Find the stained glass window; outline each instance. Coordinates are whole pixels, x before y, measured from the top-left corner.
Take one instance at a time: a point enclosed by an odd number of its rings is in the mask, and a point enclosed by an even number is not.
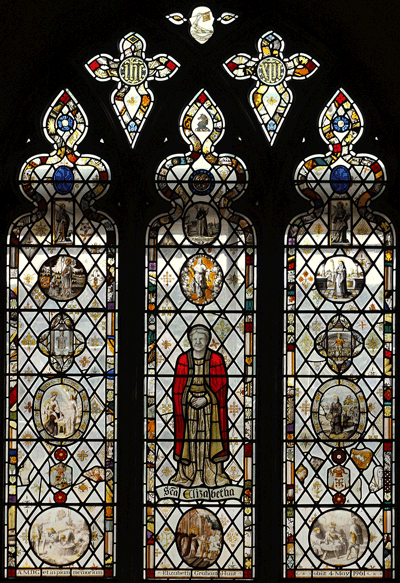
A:
[[[243,579],[254,575],[254,423],[255,409],[254,368],[256,256],[254,228],[245,217],[235,212],[230,205],[246,191],[248,175],[245,163],[233,154],[217,154],[213,147],[224,136],[225,124],[222,112],[206,90],[200,90],[185,108],[180,121],[181,136],[190,146],[189,152],[170,155],[160,163],[156,176],[156,185],[160,195],[172,204],[171,213],[158,216],[148,227],[146,277],[147,281],[145,407],[145,490],[146,506],[144,530],[146,549],[145,577],[149,579],[168,577],[183,579],[193,576]]]
[[[297,191],[313,205],[311,211],[297,217],[290,223],[286,240],[286,333],[284,369],[286,402],[284,448],[285,516],[284,520],[285,572],[286,577],[322,577],[393,578],[392,552],[394,516],[392,490],[394,383],[394,286],[395,274],[394,251],[395,238],[390,219],[370,209],[370,202],[381,194],[386,185],[386,173],[382,162],[372,154],[356,154],[352,148],[363,132],[364,124],[360,110],[348,94],[340,88],[323,110],[319,122],[320,135],[329,146],[329,153],[310,156],[301,162],[294,175]]]
[[[6,387],[7,460],[6,469],[6,544],[5,577],[93,576],[112,577],[115,573],[115,513],[114,509],[116,472],[115,443],[116,370],[117,233],[113,221],[94,207],[109,188],[110,170],[106,162],[93,154],[81,155],[76,149],[88,131],[88,121],[82,106],[67,89],[59,93],[46,112],[43,121],[43,134],[55,149],[50,153],[34,155],[20,169],[19,184],[22,193],[35,206],[32,212],[18,218],[10,228],[8,242],[7,364]]]

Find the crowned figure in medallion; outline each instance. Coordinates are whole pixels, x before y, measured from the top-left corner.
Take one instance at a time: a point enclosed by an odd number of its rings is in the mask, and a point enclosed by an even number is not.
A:
[[[188,487],[204,486],[209,487],[224,486],[232,483],[223,470],[223,464],[228,458],[227,395],[228,379],[223,356],[219,353],[208,348],[211,338],[211,331],[206,325],[197,324],[190,328],[188,333],[191,349],[178,356],[173,385],[173,393],[175,438],[174,457],[178,464],[177,472],[170,480],[170,484]]]

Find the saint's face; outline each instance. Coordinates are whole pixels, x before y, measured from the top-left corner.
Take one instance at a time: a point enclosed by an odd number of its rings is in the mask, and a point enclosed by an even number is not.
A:
[[[202,332],[195,332],[191,335],[190,339],[192,347],[195,351],[200,352],[206,348],[207,346],[207,334],[206,334]]]

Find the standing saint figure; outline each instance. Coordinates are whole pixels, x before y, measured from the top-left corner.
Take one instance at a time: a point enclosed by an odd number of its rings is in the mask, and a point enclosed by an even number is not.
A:
[[[61,272],[62,297],[68,297],[72,294],[72,278],[73,274],[72,259],[67,257],[64,261],[64,266]]]
[[[335,283],[334,296],[337,298],[345,298],[349,296],[347,288],[347,272],[345,264],[343,260],[338,261],[338,266],[335,271]]]
[[[333,211],[332,216],[332,223],[334,224],[334,228],[333,232],[335,233],[332,237],[332,243],[348,243],[347,235],[348,225],[348,220],[350,216],[345,207],[343,202],[339,201]]]
[[[192,283],[192,289],[193,293],[197,295],[197,299],[201,299],[206,297],[206,290],[209,289],[207,281],[207,275],[209,271],[207,267],[200,258],[197,262],[192,269],[193,269],[194,275]]]
[[[197,213],[196,217],[197,223],[197,234],[200,236],[208,236],[207,216],[209,209],[204,207],[199,206],[201,207],[197,207]]]
[[[339,398],[336,394],[333,398],[333,401],[330,406],[331,422],[331,431],[334,435],[338,435],[342,433],[342,406],[340,402]]]
[[[224,472],[222,463],[228,459],[227,395],[228,380],[223,355],[208,348],[211,337],[210,329],[203,325],[194,325],[187,334],[192,348],[178,357],[173,385],[174,421],[175,439],[174,458],[178,463],[178,469],[175,475],[170,479],[170,483],[187,487],[207,486],[212,487],[230,484],[230,479]]]
[[[68,238],[70,222],[70,218],[68,212],[64,203],[59,203],[61,204],[56,204],[55,219],[56,225],[55,242],[64,242],[69,240]]]

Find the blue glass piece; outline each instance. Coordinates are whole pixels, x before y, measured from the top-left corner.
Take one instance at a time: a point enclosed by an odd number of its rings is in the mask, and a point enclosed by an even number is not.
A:
[[[215,184],[215,180],[212,174],[206,170],[200,169],[193,172],[190,177],[188,181],[189,187],[194,194],[203,195],[209,194],[213,189]]]
[[[128,124],[128,131],[131,132],[136,132],[138,128],[136,124],[132,121]]]
[[[59,166],[55,171],[53,177],[53,183],[56,190],[58,192],[61,194],[69,193],[72,189],[74,184],[74,176],[72,171],[69,167],[65,166]]]
[[[340,165],[335,167],[332,171],[330,177],[330,184],[333,191],[340,194],[347,192],[350,186],[351,182],[351,176],[349,170],[344,166]]]
[[[62,131],[69,131],[72,129],[74,125],[74,121],[72,117],[68,115],[63,115],[57,120],[57,124],[58,128]]]
[[[332,121],[333,127],[336,132],[345,132],[349,129],[350,125],[350,120],[345,116],[336,116]]]
[[[276,121],[270,120],[267,125],[267,130],[270,131],[275,131],[277,126],[275,122]]]

